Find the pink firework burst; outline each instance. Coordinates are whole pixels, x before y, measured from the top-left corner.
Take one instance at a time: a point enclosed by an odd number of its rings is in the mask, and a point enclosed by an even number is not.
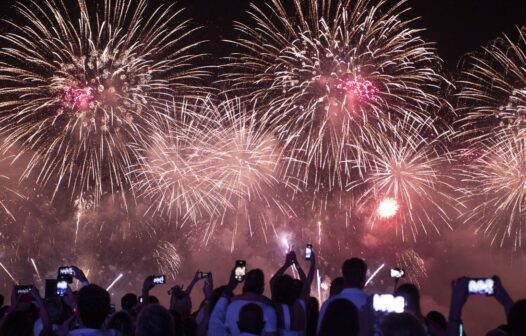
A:
[[[64,95],[64,103],[65,107],[72,110],[77,109],[85,111],[86,110],[91,110],[95,108],[95,90],[91,87],[78,88],[74,87],[70,87],[65,90]]]
[[[338,79],[340,83],[340,87],[348,94],[353,95],[351,96],[361,102],[364,101],[373,101],[377,99],[379,91],[377,87],[375,87],[373,83],[360,77],[357,77],[353,79],[343,77],[342,79]]]

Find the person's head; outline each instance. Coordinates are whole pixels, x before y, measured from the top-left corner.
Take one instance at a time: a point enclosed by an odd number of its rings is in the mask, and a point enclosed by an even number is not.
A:
[[[343,290],[344,286],[344,278],[342,277],[338,277],[334,279],[331,282],[329,293],[329,297],[332,297],[338,294]]]
[[[33,324],[34,322],[31,318],[29,312],[15,311],[6,316],[3,324],[0,330],[0,335],[5,336],[33,336]]]
[[[248,272],[247,272],[245,276],[243,289],[243,293],[250,293],[263,294],[264,290],[264,272],[260,269],[254,269]]]
[[[128,313],[124,311],[120,311],[112,315],[107,324],[107,329],[112,329],[118,331],[120,336],[134,336],[134,324],[131,317]]]
[[[274,286],[274,293],[276,302],[280,304],[290,305],[289,306],[293,305],[297,297],[296,289],[296,285],[293,278],[290,276],[285,274],[280,276],[276,278],[273,284]]]
[[[344,280],[345,287],[352,288],[356,288],[363,289],[365,285],[366,279],[367,265],[362,259],[358,258],[352,258],[345,261],[342,266],[342,273]]]
[[[64,315],[64,306],[60,297],[53,297],[46,299],[45,304],[46,309],[49,315],[49,317],[52,323],[57,324],[61,324],[62,321],[63,323]]]
[[[359,329],[359,312],[355,305],[351,302],[344,299],[336,299],[329,304],[323,317],[319,330],[319,336],[354,336],[358,335]]]
[[[172,295],[171,299],[170,308],[173,310],[177,311],[181,316],[183,318],[190,316],[192,308],[192,304],[190,296],[186,293],[182,292],[177,294]]]
[[[240,333],[248,333],[260,335],[265,325],[263,311],[261,307],[254,303],[248,303],[243,306],[240,311],[237,323]]]
[[[77,293],[77,305],[82,325],[88,328],[100,329],[111,310],[111,302],[109,293],[105,289],[93,284],[84,287]]]
[[[136,324],[136,329],[135,336],[175,336],[174,325],[174,320],[171,313],[159,304],[150,304],[143,308],[138,317]]]
[[[148,297],[148,304],[158,304],[160,303],[159,299],[156,296],[150,295]]]
[[[132,293],[126,293],[121,299],[121,307],[122,309],[127,311],[131,309],[136,306],[138,302],[138,296]]]
[[[407,283],[397,287],[395,295],[404,297],[406,304],[406,310],[412,313],[417,316],[421,316],[420,301],[420,294],[418,288],[412,284]]]
[[[516,301],[512,306],[509,312],[507,320],[508,320],[508,325],[510,333],[510,336],[522,336],[526,335],[526,299],[521,299],[523,300]]]
[[[381,325],[381,329],[383,333],[383,336],[425,336],[426,334],[425,329],[419,321],[413,314],[409,313],[390,313],[384,317]]]
[[[441,313],[437,311],[430,311],[426,316],[426,318],[439,328],[442,330],[446,331],[447,327],[447,321],[444,315]]]

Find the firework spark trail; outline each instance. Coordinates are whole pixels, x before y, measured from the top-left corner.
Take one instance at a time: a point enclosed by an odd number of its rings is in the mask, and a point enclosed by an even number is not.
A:
[[[42,279],[39,271],[35,262],[33,258],[30,258],[30,260],[34,269],[36,274],[37,274],[38,278],[39,281],[43,280]]]
[[[387,1],[358,0],[353,2],[325,0],[294,1],[294,10],[289,12],[279,0],[272,0],[265,9],[252,5],[250,13],[255,22],[251,24],[237,23],[236,28],[242,35],[241,39],[232,42],[240,51],[231,55],[227,60],[224,81],[230,85],[230,91],[258,103],[265,112],[262,117],[284,144],[289,161],[284,167],[287,175],[296,177],[305,186],[314,190],[342,188],[351,180],[352,161],[363,165],[368,150],[363,141],[379,131],[385,122],[402,118],[425,124],[431,110],[441,104],[436,89],[444,81],[435,68],[441,63],[434,49],[420,38],[420,31],[409,27],[409,22],[400,17],[406,14],[405,1],[400,1],[392,7],[388,7]]]
[[[121,274],[120,272],[118,275],[106,289],[106,291],[108,291],[109,292],[112,287],[113,289],[113,287],[123,276],[122,272]]]
[[[7,269],[3,264],[3,263],[0,262],[0,265],[6,273],[13,281],[16,285],[20,284],[18,282]]]
[[[504,136],[514,137],[526,135],[524,128],[526,120],[526,26],[519,30],[519,38],[517,42],[505,35],[493,41],[481,52],[471,54],[462,70],[462,76],[456,85],[461,89],[456,96],[460,105],[458,109],[461,113],[462,117],[459,122],[462,127],[458,134],[476,147],[483,141],[492,140],[496,134],[505,141]]]
[[[376,276],[385,266],[385,264],[383,264],[379,266],[367,280],[365,284],[366,287]]]
[[[175,280],[181,269],[182,260],[176,247],[173,243],[168,242],[164,241],[159,243],[153,254],[159,267],[160,272],[167,275],[171,276]]]
[[[453,159],[448,151],[443,145],[443,141],[449,135],[446,133],[430,141],[422,136],[422,128],[419,124],[415,126],[395,126],[376,140],[378,145],[371,152],[370,162],[365,171],[363,180],[354,181],[348,185],[348,190],[360,189],[364,190],[358,201],[359,205],[373,208],[370,221],[372,226],[382,221],[394,222],[397,233],[401,234],[403,240],[406,240],[406,231],[409,229],[414,242],[420,232],[427,234],[430,227],[439,235],[441,226],[451,230],[451,211],[457,211],[461,204],[452,196],[456,189],[453,184],[454,179],[447,172]]]
[[[524,237],[523,231],[526,218],[526,177],[525,173],[526,167],[526,138],[522,137],[517,138],[503,133],[497,135],[490,141],[486,141],[484,147],[479,146],[478,156],[465,166],[462,172],[462,180],[464,187],[464,199],[467,204],[473,204],[473,210],[465,214],[465,222],[475,224],[478,232],[489,238],[492,245],[497,243],[501,248],[509,241],[514,250],[522,248]]]
[[[130,0],[104,0],[101,5],[81,0],[67,2],[56,0],[30,0],[16,4],[17,18],[6,22],[10,31],[1,37],[8,46],[1,50],[0,78],[5,85],[0,90],[0,132],[6,136],[2,149],[6,151],[12,150],[16,144],[22,145],[15,160],[25,153],[29,153],[30,159],[23,176],[34,176],[39,184],[53,186],[55,194],[67,187],[74,198],[86,191],[93,192],[97,204],[103,193],[120,191],[130,184],[127,168],[136,160],[129,151],[128,143],[145,141],[143,136],[156,130],[156,119],[166,117],[159,111],[165,101],[198,94],[204,88],[191,84],[207,75],[205,69],[189,65],[200,56],[192,52],[201,43],[189,40],[195,31],[173,6],[161,5],[150,13],[149,1],[139,0],[132,5]],[[80,19],[72,20],[71,12],[77,14]]]
[[[396,253],[396,260],[397,264],[405,270],[408,278],[410,282],[420,286],[420,280],[427,278],[427,270],[425,262],[421,256],[413,249],[407,249]]]

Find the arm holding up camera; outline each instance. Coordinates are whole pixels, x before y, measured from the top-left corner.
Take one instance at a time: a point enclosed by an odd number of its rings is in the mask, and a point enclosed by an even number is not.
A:
[[[447,336],[462,336],[460,331],[462,324],[461,317],[462,309],[464,305],[467,301],[468,295],[468,285],[469,279],[465,277],[462,277],[452,282],[452,291],[448,323],[447,332]]]
[[[284,263],[278,271],[274,274],[270,280],[270,287],[272,299],[274,299],[274,284],[277,278],[278,278],[283,275],[290,266],[293,265],[296,258],[296,255],[294,251],[290,251],[292,252],[287,253],[285,257],[285,261]]]
[[[197,270],[193,278],[187,287],[185,291],[186,294],[190,295],[193,289],[193,288],[198,281],[201,280],[200,274],[202,273],[198,270]]]
[[[236,278],[235,267],[231,272],[230,276],[229,281],[220,298],[216,304],[212,312],[210,317],[207,335],[213,336],[214,335],[227,335],[226,318],[227,309],[234,290],[237,286],[239,282]]]
[[[311,254],[309,271],[307,276],[306,276],[305,280],[302,279],[303,284],[302,293],[302,297],[304,298],[305,302],[308,302],[310,295],[311,288],[315,273],[316,267],[316,256],[314,252],[312,250]]]
[[[83,271],[79,268],[75,266],[72,266],[73,271],[73,277],[77,279],[82,285],[84,287],[88,285],[90,285],[89,284],[88,280]]]
[[[39,310],[39,315],[42,322],[43,328],[39,335],[42,336],[52,335],[52,324],[48,313],[46,308],[45,303],[36,287],[33,287],[31,291],[32,296],[36,302]]]
[[[501,279],[497,276],[493,276],[494,282],[494,295],[497,300],[503,307],[505,311],[506,316],[508,316],[510,311],[513,304],[513,300],[512,299],[502,284]]]
[[[152,275],[147,277],[146,277],[143,283],[142,292],[143,305],[144,305],[148,304],[149,300],[149,291],[154,288],[155,284],[154,283],[154,276]]]

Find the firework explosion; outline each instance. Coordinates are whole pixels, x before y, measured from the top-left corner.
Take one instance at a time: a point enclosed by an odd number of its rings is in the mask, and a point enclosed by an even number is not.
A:
[[[400,252],[396,252],[396,260],[397,264],[405,270],[408,278],[410,282],[420,287],[420,280],[427,278],[427,270],[425,262],[419,254],[413,249],[407,249]]]
[[[173,280],[177,279],[177,275],[178,275],[181,267],[182,261],[177,249],[174,244],[164,241],[166,242],[160,242],[154,252],[154,256],[156,259],[161,274],[169,275]]]
[[[254,6],[250,13],[256,22],[252,24],[237,23],[236,28],[243,36],[233,43],[241,50],[228,58],[225,81],[233,84],[229,90],[261,105],[266,112],[267,123],[278,135],[291,159],[286,172],[298,177],[308,187],[313,186],[315,190],[341,188],[350,181],[352,162],[362,163],[368,149],[364,148],[364,141],[380,130],[386,120],[406,119],[425,124],[429,111],[440,104],[435,90],[442,80],[433,67],[440,63],[433,48],[419,37],[419,31],[409,27],[409,22],[402,19],[404,1],[390,8],[385,1],[372,2],[367,0],[347,1],[294,1],[294,11],[288,11],[280,1],[274,0],[265,10]]]
[[[474,54],[469,57],[466,65],[462,72],[462,79],[458,84],[460,91],[457,95],[463,115],[460,121],[463,127],[460,134],[476,145],[482,141],[505,135],[512,137],[525,137],[524,128],[526,120],[526,27],[519,31],[519,42],[513,42],[509,37],[505,35],[497,39],[483,49],[483,52]]]
[[[394,223],[397,232],[405,239],[408,228],[414,241],[420,232],[427,234],[430,226],[436,233],[440,233],[440,225],[452,230],[450,223],[451,219],[448,208],[455,209],[457,203],[452,196],[452,191],[456,189],[451,183],[455,180],[442,172],[448,170],[452,159],[447,150],[441,143],[447,134],[432,140],[428,140],[422,137],[422,128],[413,128],[408,135],[401,130],[411,129],[410,125],[409,126],[395,127],[389,132],[378,139],[378,145],[371,153],[370,165],[366,169],[364,179],[356,181],[348,185],[349,190],[364,188],[364,191],[358,203],[372,208],[371,222],[373,226],[379,223]]]
[[[473,208],[470,212],[465,214],[465,221],[477,225],[480,232],[490,239],[491,244],[498,244],[501,248],[506,242],[511,241],[514,251],[522,247],[524,222],[526,221],[526,139],[522,137],[515,139],[511,136],[503,134],[487,142],[485,147],[481,149],[478,156],[462,170],[466,202],[473,202]]]
[[[25,179],[34,174],[39,184],[53,186],[55,194],[65,186],[75,199],[84,192],[93,192],[97,203],[104,193],[123,190],[130,182],[126,173],[127,167],[135,162],[129,151],[128,143],[144,141],[142,135],[152,133],[156,128],[155,119],[163,117],[156,109],[166,100],[201,91],[190,83],[204,76],[204,69],[189,66],[198,56],[192,52],[199,43],[187,41],[195,29],[188,27],[189,23],[179,19],[181,13],[170,6],[163,5],[153,9],[150,16],[148,1],[141,0],[132,6],[128,0],[104,0],[102,6],[83,0],[74,1],[68,6],[60,0],[31,1],[18,3],[16,7],[21,19],[6,22],[11,31],[1,37],[9,46],[1,50],[0,77],[5,84],[0,90],[0,132],[6,136],[3,147],[5,152],[18,143],[23,148],[19,154],[28,153],[31,158],[24,174]]]

